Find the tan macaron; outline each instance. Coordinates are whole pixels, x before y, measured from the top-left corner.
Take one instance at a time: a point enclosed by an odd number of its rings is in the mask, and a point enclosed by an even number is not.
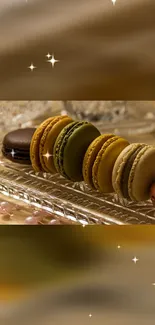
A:
[[[142,144],[137,144],[133,143],[121,152],[116,161],[114,166],[112,178],[113,187],[118,195],[126,198],[133,201],[144,201],[150,198],[150,189],[152,184],[155,180],[155,147],[150,145]]]

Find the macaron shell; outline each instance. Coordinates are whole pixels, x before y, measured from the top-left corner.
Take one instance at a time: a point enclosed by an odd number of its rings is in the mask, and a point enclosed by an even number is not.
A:
[[[104,193],[110,193],[114,191],[112,184],[112,173],[114,164],[117,158],[123,149],[129,145],[128,141],[122,138],[116,136],[115,138],[112,138],[107,141],[103,146],[98,155],[93,167],[93,181],[96,189],[97,189]]]
[[[70,136],[68,140],[64,149],[63,167],[65,172],[65,173],[70,180],[75,181],[82,181],[83,179],[82,171],[82,167],[84,156],[91,142],[100,135],[100,133],[98,129],[90,123],[84,123],[84,124],[80,126],[76,129],[74,131]]]
[[[140,151],[135,160],[132,168],[130,173],[128,186],[129,194],[132,200],[135,201],[144,201],[150,198],[150,188],[152,184],[155,180],[155,147],[151,146],[148,145]]]
[[[30,146],[31,140],[36,130],[35,128],[21,128],[10,132],[5,135],[3,141],[3,146],[10,149],[20,149],[23,151],[28,151],[30,150]]]
[[[47,126],[55,117],[50,117],[41,124],[36,130],[32,138],[30,148],[30,153],[31,163],[34,170],[34,171],[38,172],[43,171],[40,161],[39,153],[39,149],[40,141],[44,131]]]
[[[123,197],[123,192],[122,194],[121,186],[122,174],[126,163],[130,157],[142,144],[138,143],[133,143],[124,148],[124,149],[117,158],[113,168],[112,177],[112,184],[115,192],[121,197]]]
[[[83,162],[83,166],[82,170],[84,181],[93,188],[94,188],[94,186],[92,178],[92,170],[94,162],[98,153],[105,142],[109,139],[115,136],[116,135],[110,134],[103,134],[105,135],[101,135],[94,140],[90,145],[87,150],[85,154]]]

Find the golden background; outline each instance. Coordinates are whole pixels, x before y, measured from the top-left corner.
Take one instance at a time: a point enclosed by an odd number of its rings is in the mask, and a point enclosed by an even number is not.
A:
[[[114,7],[111,0],[78,0],[43,0],[0,0],[0,99],[53,99],[72,99],[103,99],[133,100],[154,99],[155,69],[155,21],[154,17],[155,7],[155,0],[117,0]],[[56,60],[60,60],[53,69],[47,61],[46,53],[54,54]],[[28,68],[32,62],[38,68],[31,72]]]

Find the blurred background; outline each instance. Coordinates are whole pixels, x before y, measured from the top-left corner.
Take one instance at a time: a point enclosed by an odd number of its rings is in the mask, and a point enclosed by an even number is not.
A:
[[[118,135],[122,135],[129,138],[129,140],[135,142],[144,138],[146,142],[154,142],[155,124],[155,101],[114,101],[110,100],[106,101],[103,100],[99,101],[84,100],[80,101],[65,101],[59,100],[55,101],[51,100],[37,101],[34,100],[30,101],[25,100],[21,101],[16,100],[12,101],[2,100],[4,101],[0,101],[0,137],[3,138],[4,134],[9,131],[21,127],[25,127],[36,126],[49,116],[62,115],[66,114],[77,120],[85,120],[92,123],[103,133],[107,133],[111,132]]]
[[[43,99],[78,100],[82,99],[93,100],[102,99],[133,100],[154,99],[155,69],[155,22],[154,18],[155,4],[154,0],[119,0],[113,5],[111,0],[91,0],[87,1],[65,0],[0,0],[0,84],[0,99]],[[58,61],[53,69],[46,56],[49,52]],[[37,68],[32,71],[28,68],[32,63]]]
[[[66,227],[29,227],[6,227],[0,227],[0,252],[1,256],[0,263],[0,322],[5,325],[16,324],[56,324],[80,323],[87,324],[100,324],[104,322],[111,325],[136,324],[154,324],[155,310],[155,289],[154,285],[155,279],[154,269],[155,265],[154,253],[155,243],[155,230],[153,226],[118,227],[82,226]]]

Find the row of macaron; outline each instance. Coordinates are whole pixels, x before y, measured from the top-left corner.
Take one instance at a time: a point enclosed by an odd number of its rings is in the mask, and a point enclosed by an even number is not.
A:
[[[69,116],[57,116],[45,120],[36,130],[32,138],[30,149],[30,155],[32,166],[36,172],[41,171],[57,173],[74,182],[85,181],[91,188],[96,189],[103,193],[108,193],[115,192],[121,197],[137,201],[141,201],[149,199],[152,185],[155,180],[155,147],[149,145],[136,143],[130,144],[125,138],[111,134],[101,134],[97,128],[89,122],[83,121],[73,121]]]
[[[111,134],[101,134],[97,128],[89,122],[83,121],[74,121],[70,116],[57,116],[49,118],[39,125],[36,129],[29,132],[29,155],[30,161],[35,172],[58,173],[64,177],[74,182],[84,181],[92,188],[98,190],[103,193],[109,193],[116,192],[120,197],[135,201],[143,201],[155,196],[155,146],[138,143],[134,143],[130,144],[127,140],[122,137]],[[26,155],[23,146],[21,156]],[[6,136],[3,145],[5,147],[6,141]],[[3,153],[7,151],[4,147]]]

